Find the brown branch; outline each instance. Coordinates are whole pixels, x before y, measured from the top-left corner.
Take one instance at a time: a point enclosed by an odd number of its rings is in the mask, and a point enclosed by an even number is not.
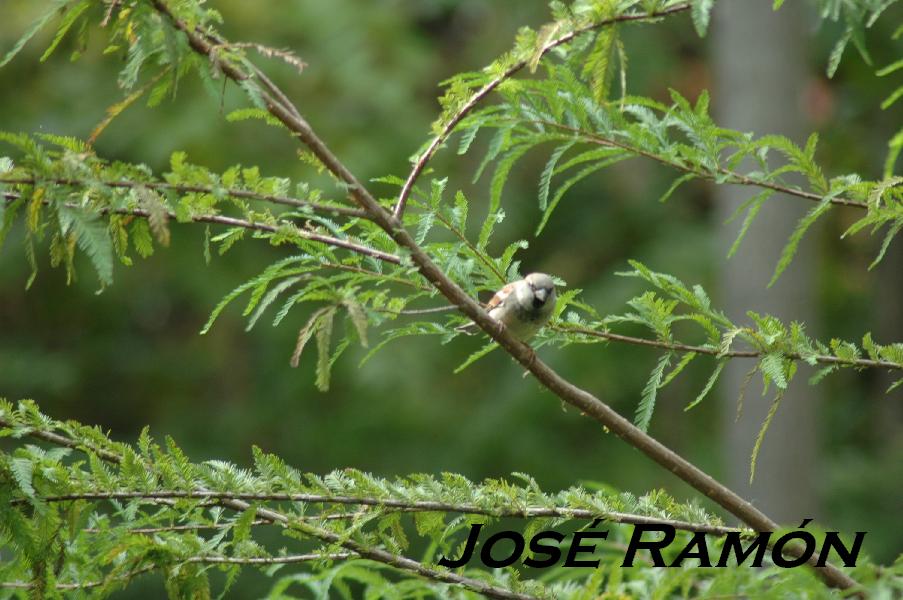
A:
[[[347,240],[325,235],[299,228],[293,224],[289,224],[293,227],[292,233],[302,238],[335,247],[341,248],[385,262],[400,264],[402,260],[396,255],[381,251]],[[190,221],[224,225],[262,232],[275,233],[279,231],[279,227],[273,225],[220,215],[192,215]],[[109,214],[128,215],[143,218],[149,218],[150,212],[144,209],[110,208],[100,208],[97,213],[104,215]],[[19,199],[20,194],[7,192],[3,194],[4,199],[9,202]],[[169,210],[167,214],[169,219],[176,220],[176,214]],[[64,203],[67,207],[77,209],[82,207],[71,203]],[[44,204],[50,204],[45,199]]]
[[[405,210],[406,204],[416,182],[433,156],[463,118],[502,83],[527,66],[528,61],[522,60],[512,65],[473,94],[446,123],[441,132],[434,137],[425,151],[416,161],[413,168],[401,190],[392,215],[400,220]],[[549,50],[569,42],[578,36],[591,30],[621,22],[650,20],[689,10],[690,3],[681,3],[659,12],[621,15],[582,27],[547,42],[538,53],[541,56],[546,54]]]
[[[335,496],[317,494],[265,493],[242,493],[203,491],[159,490],[155,491],[117,491],[86,492],[40,497],[42,502],[52,502],[126,500],[168,500],[175,499],[224,500],[239,500],[253,502],[297,502],[365,506],[387,508],[400,512],[441,512],[488,516],[500,518],[563,518],[585,520],[602,519],[615,523],[671,526],[679,530],[721,535],[743,531],[738,528],[713,525],[613,511],[601,511],[560,507],[527,507],[490,509],[473,505],[431,501],[414,501],[367,497]],[[355,512],[320,516],[312,515],[309,519],[326,518],[352,518],[369,513]],[[10,501],[12,505],[27,504],[29,499],[21,498]]]
[[[27,185],[33,185],[48,182],[59,185],[75,187],[85,187],[96,184],[112,188],[145,188],[155,190],[164,189],[173,190],[180,193],[192,193],[215,194],[220,193],[237,198],[257,200],[304,209],[308,209],[325,214],[336,215],[359,218],[366,218],[366,213],[359,209],[327,205],[291,197],[279,195],[258,193],[240,189],[230,188],[218,188],[211,186],[180,184],[156,181],[146,182],[124,180],[110,181],[87,181],[67,178],[39,179],[28,177],[4,178],[0,176],[0,184]]]
[[[495,340],[545,387],[561,399],[597,421],[631,445],[721,506],[757,531],[777,531],[778,525],[750,503],[694,465],[638,428],[592,394],[570,383],[540,360],[531,347],[517,339],[499,323],[490,317],[481,306],[443,272],[422,249],[396,216],[386,211],[315,133],[309,123],[265,91],[261,96],[268,111],[298,137],[336,178],[347,186],[350,195],[399,246],[407,251],[410,259],[424,277],[441,293]],[[210,44],[172,14],[163,0],[151,0],[156,10],[187,36],[190,46],[202,55],[209,56]],[[857,582],[832,564],[817,566],[819,557],[814,553],[807,562],[829,585],[843,589],[858,588]],[[437,575],[418,563],[389,554],[376,559],[432,578]],[[225,62],[219,66],[228,77],[239,80],[247,77],[241,70]],[[321,532],[337,542],[353,543],[330,532]],[[510,597],[510,592],[501,589],[505,597]],[[680,10],[686,10],[687,5],[679,5]],[[346,545],[351,551],[359,551],[354,547]]]
[[[722,352],[715,348],[704,346],[697,346],[623,335],[610,332],[575,326],[565,325],[552,325],[553,330],[564,332],[570,332],[625,343],[645,346],[686,353],[706,354],[720,358],[755,358],[763,356],[764,352],[753,350],[748,351],[738,350]],[[816,362],[823,364],[834,364],[854,367],[873,368],[903,369],[903,365],[896,363],[882,360],[860,359],[849,360],[834,356],[824,355],[814,355]],[[800,353],[785,353],[783,357],[795,360],[806,360]]]
[[[526,120],[521,122],[552,127],[579,135],[587,141],[602,146],[621,149],[632,154],[650,159],[673,168],[695,176],[704,180],[713,181],[717,178],[713,173],[696,169],[681,162],[673,160],[625,143],[577,128],[550,121],[540,120]],[[717,172],[730,178],[723,183],[763,188],[817,202],[823,201],[825,196],[777,183],[758,180],[723,167],[718,167]],[[868,203],[836,196],[829,199],[832,204],[868,209]]]

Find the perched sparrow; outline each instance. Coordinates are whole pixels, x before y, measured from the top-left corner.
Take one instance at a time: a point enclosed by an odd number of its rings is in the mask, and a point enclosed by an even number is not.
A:
[[[548,321],[553,311],[556,300],[554,283],[549,275],[541,273],[531,273],[523,279],[507,284],[497,292],[485,307],[490,317],[504,324],[513,335],[522,341],[526,341],[538,332]],[[474,322],[457,328],[462,331],[472,332],[478,328]]]

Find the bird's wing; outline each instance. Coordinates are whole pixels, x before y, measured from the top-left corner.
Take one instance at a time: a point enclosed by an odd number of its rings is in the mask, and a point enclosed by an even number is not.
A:
[[[514,291],[514,283],[509,283],[496,292],[486,305],[485,309],[489,311],[501,305]]]

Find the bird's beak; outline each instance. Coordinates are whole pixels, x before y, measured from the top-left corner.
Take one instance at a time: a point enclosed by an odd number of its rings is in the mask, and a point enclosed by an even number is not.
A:
[[[536,297],[539,301],[544,303],[547,299],[548,295],[548,291],[544,289],[538,289],[534,292]]]

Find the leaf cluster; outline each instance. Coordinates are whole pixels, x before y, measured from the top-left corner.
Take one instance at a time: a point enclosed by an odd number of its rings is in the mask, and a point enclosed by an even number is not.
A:
[[[820,368],[808,381],[813,385],[827,375],[841,369],[861,369],[869,366],[890,369],[903,369],[903,343],[875,344],[871,333],[864,334],[861,344],[835,339],[825,344],[808,336],[802,323],[794,322],[787,325],[774,316],[748,311],[748,323],[738,324],[712,305],[709,295],[700,285],[688,286],[673,276],[653,271],[638,261],[629,261],[633,269],[618,275],[641,279],[654,288],[626,302],[632,310],[626,313],[601,317],[589,307],[578,303],[564,313],[562,322],[557,328],[556,343],[604,343],[622,336],[612,336],[612,326],[640,327],[652,334],[652,338],[632,338],[635,343],[651,342],[665,351],[650,375],[637,411],[636,424],[644,429],[648,427],[659,390],[671,382],[696,358],[706,355],[715,361],[711,374],[699,394],[685,406],[687,411],[700,403],[712,389],[727,361],[734,358],[755,359],[755,363],[746,382],[757,372],[761,375],[765,395],[773,384],[777,394],[782,394],[797,373],[799,362]],[[670,372],[665,371],[680,354],[680,359]],[[903,383],[901,378],[889,388],[889,392]],[[740,390],[741,403],[746,385]]]
[[[803,147],[780,135],[758,136],[717,126],[709,112],[709,95],[704,91],[694,104],[672,89],[672,104],[666,105],[644,97],[626,96],[617,101],[589,102],[593,95],[592,85],[575,72],[573,63],[546,62],[546,77],[507,83],[500,88],[502,103],[473,112],[461,122],[462,140],[459,152],[469,151],[480,130],[492,131],[485,156],[474,178],[479,178],[488,164],[496,165],[490,185],[493,206],[498,208],[503,187],[515,163],[533,149],[552,147],[538,181],[537,201],[541,216],[535,233],[541,234],[556,208],[573,186],[601,170],[631,158],[646,158],[679,173],[659,201],[666,202],[680,186],[692,180],[741,185],[761,190],[740,206],[732,219],[745,215],[729,256],[734,254],[765,202],[778,192],[816,202],[809,212],[799,221],[782,253],[772,279],[772,285],[791,262],[803,237],[815,222],[837,206],[851,206],[866,212],[848,228],[847,235],[868,228],[873,234],[886,228],[882,247],[872,266],[878,264],[903,224],[900,207],[903,197],[900,177],[892,176],[869,182],[854,174],[827,177],[816,159],[818,139],[814,133]],[[800,186],[787,176],[804,178],[807,186]]]

